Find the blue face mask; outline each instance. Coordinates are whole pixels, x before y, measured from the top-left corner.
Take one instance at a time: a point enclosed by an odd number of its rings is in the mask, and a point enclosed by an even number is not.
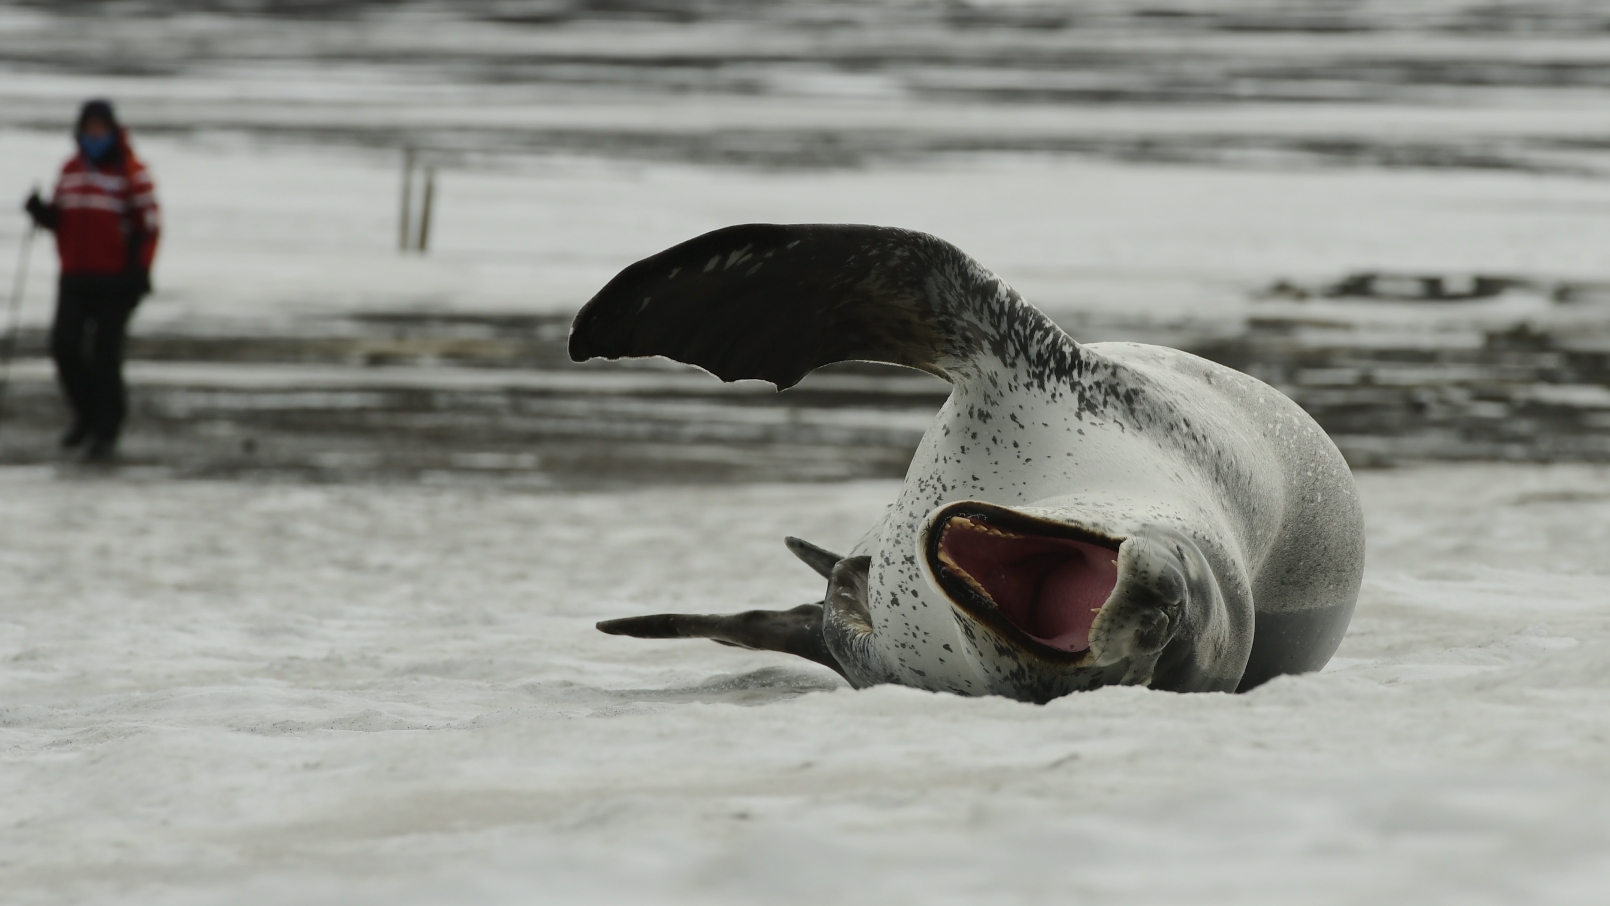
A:
[[[77,136],[77,143],[83,155],[92,161],[98,162],[104,158],[114,145],[114,135],[110,133],[94,138],[81,134]]]

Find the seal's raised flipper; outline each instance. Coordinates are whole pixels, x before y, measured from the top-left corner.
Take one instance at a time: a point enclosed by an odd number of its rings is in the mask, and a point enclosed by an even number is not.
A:
[[[832,578],[834,567],[843,557],[797,537],[790,536],[785,538],[785,544],[794,555],[822,577],[828,579]]]
[[[757,610],[727,615],[659,614],[602,621],[595,625],[599,630],[608,634],[655,639],[680,638],[706,638],[732,646],[789,653],[823,664],[843,676],[845,672],[827,646],[823,636],[823,604],[813,603],[782,611]]]
[[[878,361],[921,369],[956,383],[974,371],[967,366],[986,355],[1040,381],[1067,373],[1077,365],[1078,347],[1057,326],[994,275],[947,242],[920,232],[876,226],[747,224],[716,230],[637,262],[619,273],[576,315],[569,341],[571,359],[664,356],[701,367],[726,381],[763,378],[786,390],[815,368],[846,360]]]

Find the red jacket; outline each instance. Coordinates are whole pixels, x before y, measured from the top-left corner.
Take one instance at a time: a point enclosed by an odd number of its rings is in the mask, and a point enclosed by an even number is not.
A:
[[[55,214],[54,230],[63,274],[121,274],[134,269],[149,271],[154,258],[160,226],[159,212],[151,176],[130,148],[125,130],[118,129],[118,154],[99,166],[89,161],[81,154],[73,156],[63,167],[51,204]]]

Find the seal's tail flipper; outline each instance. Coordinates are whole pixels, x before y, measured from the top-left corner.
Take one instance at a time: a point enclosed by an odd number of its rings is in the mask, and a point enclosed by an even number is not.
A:
[[[976,359],[986,355],[1037,377],[1066,372],[1077,363],[1078,348],[1063,331],[998,278],[950,244],[928,234],[877,226],[747,224],[713,231],[633,264],[616,276],[576,315],[569,341],[571,359],[664,356],[701,367],[726,381],[764,379],[785,390],[822,365],[849,360],[880,361],[924,370],[956,383]]]
[[[834,568],[843,557],[800,538],[789,536],[785,538],[785,545],[795,556],[825,579],[831,579]]]
[[[823,604],[813,602],[783,612],[758,610],[728,615],[661,614],[601,621],[596,625],[599,630],[608,634],[655,639],[678,638],[706,638],[728,645],[753,649],[778,651],[799,656],[827,666],[843,676],[844,671],[827,647],[823,637]]]

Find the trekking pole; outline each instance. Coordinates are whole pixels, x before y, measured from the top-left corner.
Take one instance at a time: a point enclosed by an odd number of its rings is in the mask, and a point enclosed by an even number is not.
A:
[[[30,221],[28,228],[23,236],[19,258],[8,308],[8,328],[3,346],[0,350],[0,416],[3,412],[6,392],[9,386],[10,365],[15,354],[20,326],[20,308],[26,285],[26,274],[30,258],[32,241],[38,227]]]

